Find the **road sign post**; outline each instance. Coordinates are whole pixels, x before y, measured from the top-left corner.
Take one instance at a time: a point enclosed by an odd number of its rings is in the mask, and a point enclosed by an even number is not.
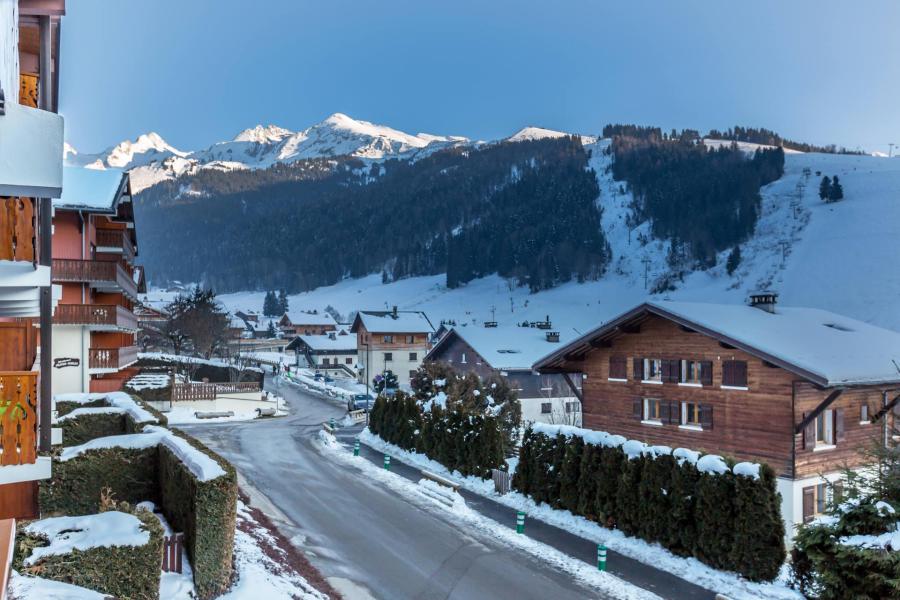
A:
[[[516,532],[519,534],[524,534],[525,520],[525,511],[517,511],[516,522]]]
[[[357,438],[354,443],[354,453],[353,451],[354,456],[359,456],[360,454],[360,440]]]
[[[391,457],[388,455],[384,455],[384,469],[386,470],[390,470],[390,465]]]
[[[607,555],[607,550],[604,544],[598,544],[597,556],[598,564],[598,570],[602,571],[606,571]]]

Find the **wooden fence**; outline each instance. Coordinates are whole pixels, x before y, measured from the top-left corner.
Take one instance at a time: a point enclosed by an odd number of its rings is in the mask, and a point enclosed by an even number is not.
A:
[[[173,572],[182,573],[183,533],[176,533],[172,535],[164,537],[162,564],[162,572]]]
[[[221,394],[234,393],[245,393],[262,392],[261,385],[259,382],[239,382],[205,383],[192,382],[188,383],[176,383],[172,385],[172,402],[181,401],[214,400]]]
[[[492,469],[492,478],[497,492],[501,494],[505,494],[509,492],[511,487],[511,476],[509,472],[496,469]]]

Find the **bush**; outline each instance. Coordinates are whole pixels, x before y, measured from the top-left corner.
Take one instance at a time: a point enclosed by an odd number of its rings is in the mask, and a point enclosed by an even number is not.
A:
[[[30,555],[33,548],[46,545],[47,541],[39,537],[26,534],[20,529],[17,535],[17,544],[13,564],[15,569],[22,573],[73,584],[95,590],[125,600],[159,600],[160,564],[163,548],[163,529],[158,519],[151,513],[144,510],[132,511],[126,503],[121,503],[117,510],[133,514],[141,521],[143,529],[150,533],[149,542],[142,546],[116,546],[91,548],[86,550],[74,550],[68,554],[50,555],[29,566],[24,565],[25,558]]]
[[[57,423],[62,430],[62,445],[66,447],[80,445],[96,438],[123,434],[126,430],[126,415],[122,413],[103,413],[99,414],[82,414],[76,417],[62,420]]]
[[[79,408],[94,408],[107,407],[109,406],[105,399],[101,398],[82,403],[67,401],[56,401],[56,407],[58,416],[63,416]]]
[[[626,533],[659,543],[679,555],[696,557],[714,567],[735,570],[753,581],[773,580],[785,559],[784,526],[779,511],[780,499],[776,490],[774,471],[762,464],[759,479],[735,475],[730,469],[722,474],[700,473],[692,462],[655,449],[646,448],[642,454],[627,457],[621,446],[625,439],[611,435],[601,442],[583,439],[576,428],[560,427],[555,436],[545,427],[526,430],[512,487],[536,501],[562,507],[608,526],[616,526]]]

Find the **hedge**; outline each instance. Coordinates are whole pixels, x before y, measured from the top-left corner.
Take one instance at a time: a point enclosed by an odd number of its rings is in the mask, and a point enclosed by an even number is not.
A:
[[[67,554],[45,556],[34,564],[26,566],[23,561],[30,555],[33,548],[48,544],[43,538],[24,533],[22,525],[17,533],[17,541],[13,564],[13,568],[22,573],[73,584],[98,591],[123,600],[159,600],[160,570],[164,531],[158,519],[151,513],[145,510],[132,511],[124,502],[117,509],[123,512],[129,512],[137,517],[150,535],[148,543],[142,546],[116,546],[91,548],[86,550],[75,550]]]
[[[233,367],[222,365],[223,366],[212,365],[204,363],[198,363],[193,373],[194,380],[201,380],[205,378],[212,382],[226,382],[231,381],[232,371],[236,371]],[[139,359],[135,366],[138,368],[155,368],[163,367],[169,369],[182,367],[183,363],[159,358],[145,358]],[[264,380],[264,370],[251,369],[246,369],[241,373],[242,381],[256,381],[262,384]],[[191,358],[184,356],[185,359]]]
[[[127,432],[126,413],[99,413],[97,414],[82,414],[76,417],[58,421],[56,425],[62,429],[62,445],[66,447],[80,445],[96,438],[122,434]]]
[[[191,437],[180,432],[174,432],[220,464],[226,472],[225,476],[206,482],[199,481],[171,450],[162,445],[144,449],[108,448],[88,451],[67,461],[54,461],[52,477],[39,484],[39,498],[42,512],[49,515],[58,514],[79,515],[96,513],[99,509],[101,493],[108,488],[115,499],[135,503],[146,500],[152,501],[158,505],[174,529],[184,532],[186,548],[192,564],[194,580],[199,599],[211,598],[225,591],[231,582],[233,545],[236,515],[237,482],[235,469],[229,463]]]
[[[734,474],[730,468],[721,473],[702,472],[683,454],[673,456],[670,449],[627,442],[619,436],[606,436],[607,443],[584,438],[576,432],[589,436],[604,434],[560,426],[560,433],[552,436],[529,428],[525,433],[512,486],[538,503],[545,502],[556,508],[564,509],[661,545],[679,555],[695,557],[715,568],[735,571],[754,581],[773,580],[785,561],[784,530],[774,472],[768,465],[760,465],[758,478]]]

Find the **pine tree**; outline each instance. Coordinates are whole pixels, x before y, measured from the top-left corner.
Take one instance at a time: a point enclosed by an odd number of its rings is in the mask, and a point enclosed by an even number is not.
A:
[[[732,558],[735,569],[750,580],[759,581],[772,580],[777,576],[785,558],[784,523],[781,517],[774,472],[768,465],[761,465],[759,479],[736,475],[733,518],[734,528],[734,546],[732,550]]]
[[[559,474],[560,485],[559,500],[561,507],[577,514],[580,497],[579,488],[582,455],[585,449],[584,440],[578,436],[571,436],[565,443],[564,458]]]
[[[638,490],[640,502],[640,525],[639,530],[642,538],[649,541],[660,541],[666,539],[671,525],[670,517],[672,500],[670,496],[673,469],[675,468],[675,462],[671,455],[644,458],[644,465],[641,479]]]
[[[627,458],[623,461],[621,473],[618,482],[618,487],[615,494],[616,504],[616,511],[615,518],[616,526],[628,535],[636,535],[640,529],[640,499],[639,490],[645,458],[641,457]]]
[[[844,196],[842,186],[840,183],[837,174],[833,178],[831,186],[828,197],[829,202],[835,202],[841,200]]]
[[[728,275],[731,276],[735,272],[739,265],[741,261],[741,254],[739,245],[735,245],[729,255],[726,262],[726,270]]]
[[[681,556],[692,556],[696,545],[696,524],[694,507],[696,487],[700,474],[694,465],[688,461],[684,460],[673,468],[669,493],[671,500],[670,526],[668,537],[664,541],[664,545],[674,553]]]
[[[275,292],[270,290],[266,294],[263,305],[263,313],[265,316],[272,317],[280,316],[284,313],[280,311],[280,307]]]
[[[734,543],[733,518],[734,476],[729,472],[721,474],[701,473],[696,488],[695,511],[694,515],[697,531],[697,542],[694,554],[707,564],[719,569],[734,570],[734,563],[731,556]]]
[[[278,310],[281,315],[287,313],[289,305],[286,293],[286,290],[282,288],[279,292],[277,300]]]
[[[822,179],[820,183],[819,191],[819,195],[820,199],[827,202],[831,192],[831,182],[830,178],[826,174]]]
[[[267,331],[267,336],[270,338],[276,338],[277,336],[277,331],[274,324],[274,321],[269,321]]]

